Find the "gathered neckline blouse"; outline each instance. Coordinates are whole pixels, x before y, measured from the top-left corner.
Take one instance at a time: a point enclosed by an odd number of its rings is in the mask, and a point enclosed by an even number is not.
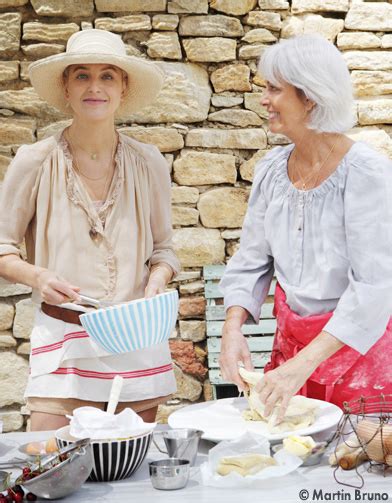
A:
[[[100,208],[96,208],[83,183],[73,169],[71,153],[62,131],[55,135],[30,145],[21,146],[9,167],[3,183],[0,201],[0,255],[21,254],[20,247],[25,238],[28,262],[53,271],[71,283],[80,287],[83,294],[100,299],[115,301],[124,301],[142,297],[148,279],[150,266],[163,261],[170,266],[175,274],[179,271],[180,266],[172,246],[171,203],[170,196],[171,184],[169,171],[166,160],[155,146],[141,143],[120,132],[115,158],[115,171],[106,201]],[[33,301],[41,303],[39,292],[33,290]]]
[[[323,180],[315,187],[309,189],[303,190],[299,188],[295,187],[289,176],[288,169],[288,162],[292,152],[296,146],[294,144],[290,144],[287,148],[286,155],[287,155],[286,162],[286,167],[284,167],[284,163],[280,164],[282,171],[285,175],[286,180],[290,186],[290,190],[299,192],[300,193],[306,193],[318,195],[322,195],[332,187],[333,187],[336,180],[340,173],[340,170],[344,169],[344,165],[347,157],[351,155],[353,150],[355,151],[356,146],[360,144],[359,142],[354,142],[343,156],[331,174]]]
[[[392,162],[362,142],[356,142],[348,150],[333,173],[316,187],[305,191],[295,187],[289,177],[286,163],[295,145],[274,148],[257,164],[246,216],[244,220],[239,249],[230,260],[220,285],[224,293],[226,309],[236,305],[244,307],[256,322],[260,316],[261,306],[265,299],[274,273],[285,293],[289,307],[301,316],[305,316],[335,311],[325,330],[364,354],[382,335],[392,312]]]
[[[106,216],[110,208],[115,202],[119,195],[124,178],[124,174],[120,164],[123,153],[123,142],[120,134],[118,140],[114,156],[114,171],[113,175],[106,199],[103,201],[96,201],[92,200],[81,178],[75,170],[74,167],[73,157],[70,146],[66,138],[65,129],[57,135],[59,146],[63,150],[66,161],[67,179],[67,193],[69,198],[76,204],[84,204],[87,212],[96,212],[104,227]]]

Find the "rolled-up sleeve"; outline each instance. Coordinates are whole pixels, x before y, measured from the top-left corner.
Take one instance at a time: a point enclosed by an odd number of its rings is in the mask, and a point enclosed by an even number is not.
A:
[[[224,295],[224,305],[226,310],[233,306],[240,306],[247,310],[256,324],[260,318],[261,307],[267,295],[273,274],[273,261],[268,243],[265,236],[264,221],[267,205],[264,188],[265,179],[272,162],[273,153],[269,154],[256,166],[254,180],[242,229],[239,249],[229,261],[222,279],[219,285]]]
[[[0,255],[4,255],[13,254],[20,255],[20,246],[25,236],[27,228],[35,213],[36,207],[36,200],[39,183],[39,177],[41,156],[37,154],[32,146],[21,146],[8,168],[0,193]]]
[[[167,163],[165,159],[156,147],[153,147],[153,155],[149,158],[150,170],[150,195],[151,213],[150,220],[153,237],[153,251],[150,260],[151,265],[157,264],[162,262],[168,264],[173,271],[173,276],[177,275],[180,270],[180,263],[174,251],[172,240],[173,235],[171,213],[171,181]]]
[[[351,167],[348,174],[344,198],[345,223],[348,259],[350,264],[348,274],[349,284],[340,299],[332,317],[323,329],[364,355],[384,333],[392,312],[392,162],[377,153],[373,158],[358,159]]]

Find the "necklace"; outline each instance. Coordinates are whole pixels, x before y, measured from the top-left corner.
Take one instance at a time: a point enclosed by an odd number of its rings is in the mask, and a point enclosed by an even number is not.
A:
[[[84,148],[77,142],[72,139],[71,141],[71,136],[69,132],[69,127],[66,131],[68,142],[70,142],[78,148],[84,152],[89,155],[90,159],[94,161],[99,161],[98,152],[90,152],[88,151]],[[116,134],[114,130],[115,135],[116,137]]]
[[[89,177],[82,172],[79,167],[77,159],[75,155],[71,156],[73,157],[73,164],[76,172],[88,180],[93,181],[97,181],[101,180],[105,178],[105,180],[102,191],[98,200],[102,201],[106,200],[108,190],[108,186],[111,179],[114,156],[117,142],[117,134],[114,140],[113,140],[110,158],[107,168],[102,176],[95,178]],[[91,187],[88,191],[93,198],[97,194],[91,193]],[[71,153],[74,154],[72,150],[72,146],[70,142]]]
[[[98,177],[91,177],[85,174],[80,168],[78,163],[76,154],[74,148],[73,143],[71,140],[68,130],[66,132],[66,138],[70,147],[74,167],[76,172],[84,178],[90,181],[98,181],[107,178],[113,159],[114,155],[114,147],[116,143],[117,136],[116,133],[112,144],[111,155],[108,167],[108,169],[104,171],[104,173]],[[81,148],[78,144],[77,147]],[[80,149],[83,150],[85,149]]]
[[[313,171],[306,177],[303,176],[296,163],[297,159],[297,151],[294,152],[293,165],[295,172],[299,174],[299,179],[301,186],[301,192],[298,193],[298,207],[297,205],[298,213],[298,231],[302,231],[304,222],[305,191],[310,183],[314,178],[313,186],[316,187],[317,186],[322,169],[326,164],[331,155],[334,150],[339,138],[337,138],[328,153],[323,162],[319,163],[319,165],[317,169]]]
[[[75,169],[76,172],[81,176],[88,180],[93,181],[97,181],[101,180],[107,176],[107,174],[106,172],[102,175],[96,178],[93,178],[86,175],[81,171],[78,165],[78,163],[75,155],[73,155],[73,162]]]
[[[318,163],[317,169],[313,171],[307,176],[304,177],[301,172],[297,165],[297,151],[294,152],[293,166],[295,173],[291,174],[299,174],[299,179],[301,190],[305,191],[308,187],[308,184],[312,181],[315,176],[314,185],[317,186],[318,180],[323,167],[325,166],[328,160],[333,152],[335,148],[339,138],[333,143],[333,144],[327,155],[323,161],[324,162]]]
[[[78,143],[73,140],[72,139],[72,143],[77,147],[84,152],[89,155],[90,159],[96,161],[98,160],[98,153],[96,152],[90,152],[85,149]],[[66,132],[67,134],[67,138],[69,143],[71,143],[71,139],[69,131],[69,129],[68,128]]]
[[[106,177],[104,186],[99,201],[106,201],[108,191],[113,174],[112,171],[114,156],[115,150],[115,146],[116,142],[114,140],[113,144],[111,154],[110,162],[107,171],[107,177]]]

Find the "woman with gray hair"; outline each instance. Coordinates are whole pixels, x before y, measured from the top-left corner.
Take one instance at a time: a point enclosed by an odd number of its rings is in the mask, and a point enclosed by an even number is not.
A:
[[[220,362],[223,377],[235,383],[241,389],[247,388],[238,373],[238,361],[252,370],[251,356],[241,328],[249,316],[257,323],[274,271],[278,281],[274,309],[277,325],[272,354],[258,389],[267,416],[279,405],[278,420],[282,419],[290,398],[297,393],[341,405],[360,396],[392,393],[392,294],[392,163],[365,143],[353,141],[343,133],[353,125],[353,102],[350,75],[343,58],[334,45],[317,35],[307,35],[281,41],[265,51],[260,63],[260,71],[267,82],[262,102],[269,114],[269,128],[273,133],[286,135],[293,143],[273,149],[257,164],[239,249],[229,262],[221,284],[225,299],[226,317],[223,332]]]

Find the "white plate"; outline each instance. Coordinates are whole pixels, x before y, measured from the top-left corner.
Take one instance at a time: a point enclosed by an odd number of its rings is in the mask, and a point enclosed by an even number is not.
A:
[[[319,405],[316,421],[309,427],[289,432],[274,434],[269,433],[265,422],[259,421],[245,421],[242,417],[242,411],[248,408],[248,404],[246,398],[227,398],[222,400],[210,401],[191,405],[180,409],[171,414],[168,419],[169,426],[173,428],[194,428],[204,431],[202,438],[216,442],[235,439],[247,431],[265,436],[270,441],[276,442],[294,433],[297,435],[310,435],[327,429],[336,425],[339,421],[342,415],[341,409],[335,405],[321,400],[315,400]]]
[[[8,454],[13,450],[18,447],[18,443],[15,441],[9,439],[5,440],[0,433],[0,458]]]

